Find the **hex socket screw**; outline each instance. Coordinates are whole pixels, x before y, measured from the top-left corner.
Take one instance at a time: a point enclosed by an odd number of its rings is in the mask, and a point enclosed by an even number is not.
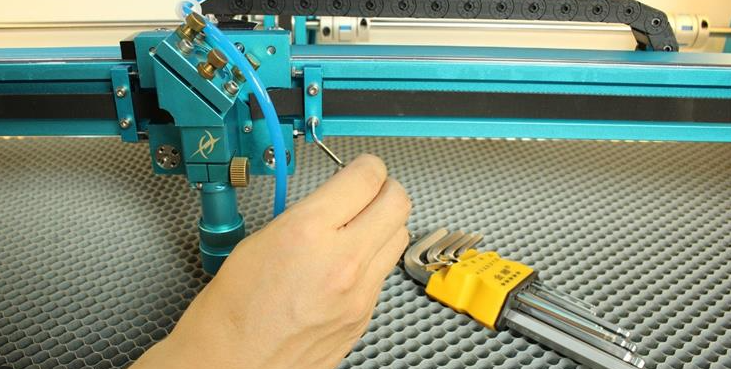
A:
[[[115,89],[115,96],[118,98],[124,98],[127,94],[127,88],[123,86],[120,86]]]
[[[120,120],[119,125],[121,129],[125,129],[125,130],[131,127],[132,124],[131,119],[127,118],[122,118],[124,119]]]
[[[188,55],[194,50],[194,46],[192,42],[190,40],[183,38],[177,44],[178,50],[184,55]]]
[[[317,96],[319,92],[319,86],[315,83],[311,83],[307,88],[307,92],[309,96]]]
[[[237,95],[239,91],[239,86],[235,81],[231,80],[231,81],[226,82],[223,87],[225,91],[229,94],[233,96]]]

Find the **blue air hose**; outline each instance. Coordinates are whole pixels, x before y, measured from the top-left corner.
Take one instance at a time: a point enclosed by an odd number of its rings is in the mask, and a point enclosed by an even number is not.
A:
[[[284,211],[287,193],[287,171],[285,145],[278,116],[273,103],[258,75],[250,64],[228,38],[213,24],[206,20],[206,26],[204,30],[207,38],[212,41],[213,45],[221,49],[229,58],[230,62],[241,70],[249,84],[263,112],[274,151],[275,167],[275,191],[273,216],[277,216]],[[193,3],[183,3],[183,11],[186,15],[190,13]],[[239,94],[239,99],[243,100],[243,94]]]

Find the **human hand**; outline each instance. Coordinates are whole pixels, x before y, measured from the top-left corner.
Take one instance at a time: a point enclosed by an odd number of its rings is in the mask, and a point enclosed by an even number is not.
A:
[[[379,158],[364,154],[336,174],[313,193],[283,213],[263,229],[243,240],[225,262],[217,275],[193,301],[169,337],[153,347],[138,360],[132,369],[157,368],[293,368],[332,369],[343,359],[366,329],[385,279],[398,261],[409,241],[408,230],[404,227],[412,205],[403,187],[388,177],[386,167]]]

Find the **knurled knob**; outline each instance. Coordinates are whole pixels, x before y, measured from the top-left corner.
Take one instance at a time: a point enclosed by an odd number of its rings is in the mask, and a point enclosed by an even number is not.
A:
[[[190,13],[185,19],[185,23],[180,26],[176,31],[179,37],[192,41],[203,30],[206,25],[205,20],[200,14],[196,13]]]
[[[231,185],[235,187],[244,187],[248,186],[249,182],[249,162],[248,158],[244,157],[234,157],[231,162],[229,170],[230,180]]]
[[[185,24],[198,34],[205,28],[206,24],[205,20],[202,15],[194,12],[188,15],[185,19]]]
[[[221,69],[226,65],[228,61],[226,56],[221,51],[217,49],[213,49],[208,53],[207,60],[208,64],[212,65],[217,69]]]
[[[203,62],[199,64],[197,68],[200,75],[205,78],[209,80],[213,79],[215,75],[216,70],[223,68],[227,63],[228,61],[225,55],[221,51],[217,49],[213,49],[208,53],[207,58],[207,62]]]

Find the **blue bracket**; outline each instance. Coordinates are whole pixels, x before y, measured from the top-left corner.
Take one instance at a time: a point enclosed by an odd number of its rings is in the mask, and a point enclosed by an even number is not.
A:
[[[306,26],[307,16],[294,16],[294,24],[293,28],[294,32],[294,45],[306,45],[308,42],[308,32]]]
[[[277,23],[276,18],[274,15],[265,15],[263,19],[263,28],[267,30],[275,29],[277,27]]]
[[[116,66],[111,68],[112,87],[116,108],[119,125],[119,131],[122,141],[127,142],[138,142],[138,126],[135,117],[132,99],[132,95],[131,86],[129,78],[129,66]]]
[[[304,86],[303,84],[304,102],[305,138],[307,142],[313,142],[310,125],[313,122],[317,122],[315,129],[318,137],[321,141],[323,138],[323,130],[322,123],[323,119],[322,112],[322,97],[324,92],[322,74],[322,67],[305,67],[303,70]]]

